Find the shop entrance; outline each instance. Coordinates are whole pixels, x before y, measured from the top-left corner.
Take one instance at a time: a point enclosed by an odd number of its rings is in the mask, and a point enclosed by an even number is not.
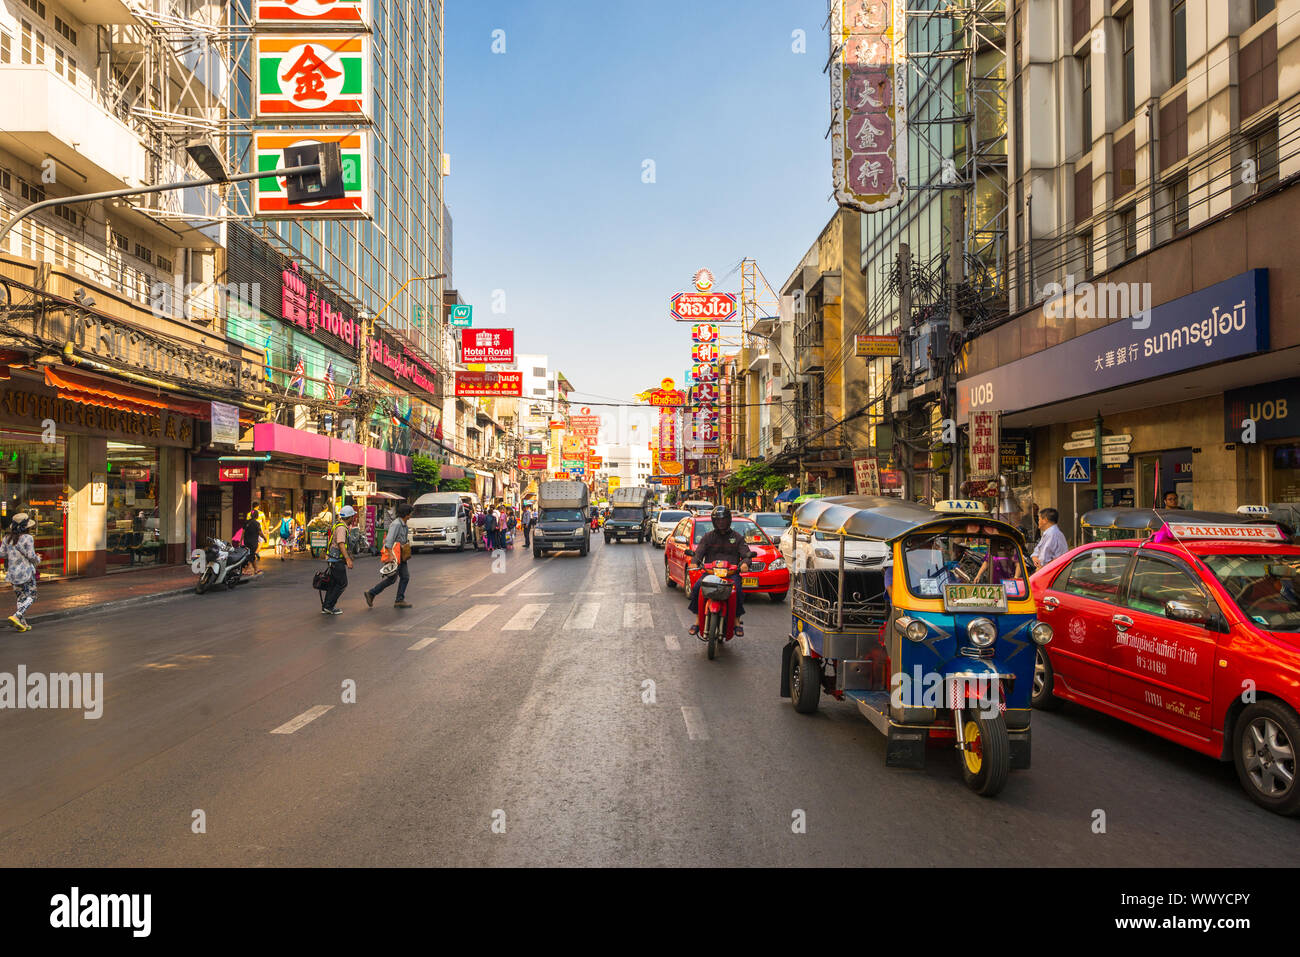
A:
[[[196,523],[196,546],[205,547],[210,539],[219,538],[221,530],[221,513],[222,495],[220,486],[200,485],[198,492]]]
[[[144,565],[154,565],[164,562],[166,553],[161,540],[159,500],[159,449],[150,447],[110,441],[107,445],[106,477],[107,481],[106,524],[107,540],[106,571],[110,573]]]

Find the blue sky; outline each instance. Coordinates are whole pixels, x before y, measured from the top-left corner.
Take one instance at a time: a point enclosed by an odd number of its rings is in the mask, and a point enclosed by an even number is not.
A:
[[[514,327],[518,351],[546,353],[582,395],[627,398],[669,376],[679,380],[689,363],[689,325],[668,319],[668,301],[702,266],[712,269],[722,291],[739,292],[739,272],[721,282],[742,257],[753,257],[777,291],[832,214],[829,143],[824,137],[829,121],[824,0],[661,0],[448,0],[446,6],[445,149],[452,157],[444,194],[454,221],[454,280],[480,327]],[[493,290],[505,291],[505,314],[491,314]],[[505,30],[505,54],[492,53],[493,30]],[[806,54],[792,52],[794,30],[806,33]],[[656,183],[641,182],[645,159],[654,160]]]

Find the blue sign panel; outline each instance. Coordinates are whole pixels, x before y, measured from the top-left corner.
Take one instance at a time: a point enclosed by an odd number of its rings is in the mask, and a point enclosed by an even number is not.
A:
[[[1091,457],[1077,457],[1065,456],[1063,460],[1063,480],[1067,483],[1091,484]]]
[[[1268,270],[1255,269],[1146,311],[1146,315],[1118,321],[1032,355],[958,382],[958,422],[966,422],[972,410],[1018,411],[1139,382],[1268,349]]]

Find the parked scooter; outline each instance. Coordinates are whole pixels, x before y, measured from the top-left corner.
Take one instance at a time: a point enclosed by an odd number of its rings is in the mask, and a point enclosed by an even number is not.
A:
[[[198,563],[197,573],[200,575],[195,590],[198,595],[224,584],[227,589],[232,590],[241,582],[244,571],[248,566],[251,554],[249,549],[241,546],[233,546],[219,539],[212,538],[203,553],[203,561]]]

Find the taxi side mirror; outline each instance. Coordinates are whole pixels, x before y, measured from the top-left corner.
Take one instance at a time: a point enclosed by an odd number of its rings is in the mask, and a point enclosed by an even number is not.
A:
[[[1165,603],[1165,616],[1171,619],[1190,623],[1205,624],[1209,622],[1212,616],[1209,607],[1202,601],[1192,601],[1170,600]]]
[[[690,557],[694,557],[695,553],[694,549],[690,548],[684,549],[684,554]]]

